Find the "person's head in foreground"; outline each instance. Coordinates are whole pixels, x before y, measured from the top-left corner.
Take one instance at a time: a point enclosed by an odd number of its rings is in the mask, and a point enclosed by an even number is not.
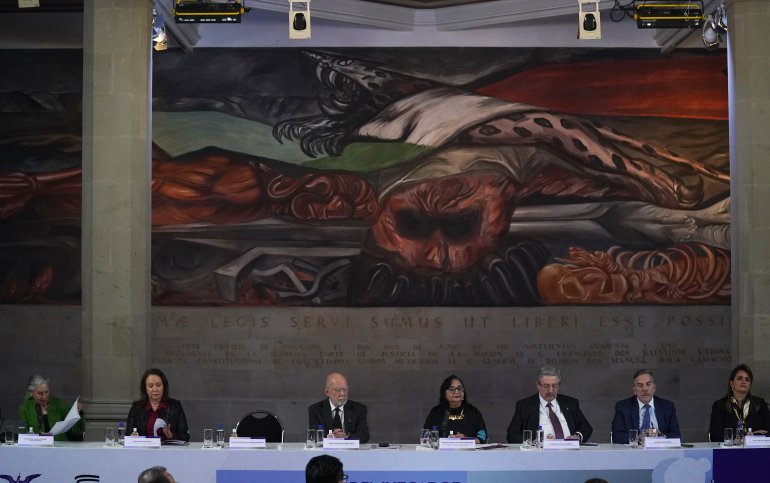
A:
[[[343,471],[343,465],[341,461],[335,457],[328,455],[322,455],[311,458],[306,467],[306,483],[346,483],[348,478]]]
[[[155,466],[145,470],[138,476],[138,483],[176,483],[174,478],[164,466]]]

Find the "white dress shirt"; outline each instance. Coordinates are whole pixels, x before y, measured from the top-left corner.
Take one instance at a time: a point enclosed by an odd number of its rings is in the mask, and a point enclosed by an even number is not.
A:
[[[650,416],[651,428],[659,429],[659,427],[655,413],[654,398],[648,403],[650,406]],[[644,407],[645,403],[641,402],[637,397],[637,401],[639,406],[639,428],[640,430],[644,419],[645,408]]]
[[[344,405],[339,407],[339,413],[340,419],[342,426],[343,432],[344,430]],[[334,412],[337,407],[332,403],[331,399],[329,399],[329,403],[331,407],[332,421],[334,418]]]
[[[549,438],[549,434],[552,438],[555,434],[550,418],[548,407],[547,408],[548,401],[545,400],[539,395],[540,405],[540,410],[539,423],[543,430],[544,437]],[[550,402],[553,410],[561,424],[562,430],[565,438],[571,434],[568,425],[564,416],[556,399],[555,399]]]

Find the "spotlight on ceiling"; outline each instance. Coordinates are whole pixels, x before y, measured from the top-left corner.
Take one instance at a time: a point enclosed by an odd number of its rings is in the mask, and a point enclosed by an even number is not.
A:
[[[714,13],[707,16],[704,22],[702,32],[702,39],[706,48],[710,50],[713,50],[718,48],[722,40],[722,36],[727,34],[727,16],[724,4],[721,4],[714,12]]]
[[[599,5],[599,0],[578,0],[579,11],[578,26],[578,39],[584,40],[591,39],[601,39],[601,29]]]
[[[289,0],[289,39],[311,39],[311,33],[310,0]]]
[[[173,12],[176,23],[240,23],[244,9],[241,0],[174,0]]]
[[[634,5],[634,18],[637,22],[637,28],[700,28],[704,19],[703,12],[703,0],[669,0],[659,1],[635,0]]]

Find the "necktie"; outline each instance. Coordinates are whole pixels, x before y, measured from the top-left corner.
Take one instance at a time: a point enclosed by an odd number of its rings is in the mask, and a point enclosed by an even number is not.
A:
[[[549,414],[549,418],[554,431],[554,435],[556,439],[564,439],[564,435],[562,427],[560,421],[553,410],[550,401],[547,405]]]
[[[642,422],[640,430],[647,430],[651,428],[651,421],[650,410],[651,406],[649,404],[645,404],[643,407],[644,409],[644,413]]]
[[[342,429],[342,424],[340,414],[340,408],[338,407],[334,409],[333,423],[332,426],[333,429]]]

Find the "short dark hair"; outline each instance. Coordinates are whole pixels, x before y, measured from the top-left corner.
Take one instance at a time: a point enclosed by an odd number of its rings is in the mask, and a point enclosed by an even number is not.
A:
[[[439,404],[441,405],[448,406],[448,401],[445,394],[446,390],[450,387],[452,380],[458,380],[463,387],[465,386],[461,378],[453,374],[444,379],[440,387],[439,396]],[[468,394],[466,389],[464,392],[464,403],[468,403]]]
[[[641,375],[646,374],[647,374],[654,378],[653,374],[651,370],[646,368],[642,368],[634,372],[632,379],[632,381],[636,381],[634,380]]]
[[[150,368],[145,371],[141,379],[140,386],[140,400],[146,403],[149,399],[146,388],[146,382],[147,378],[151,375],[155,375],[161,378],[163,385],[163,393],[161,399],[162,401],[166,401],[169,397],[169,385],[168,380],[166,376],[160,369],[154,368]]]
[[[342,479],[344,475],[342,462],[335,457],[328,455],[320,455],[310,459],[306,466],[305,475],[306,473],[306,483],[337,483]]]
[[[167,469],[162,466],[155,466],[145,470],[139,475],[138,479],[138,483],[170,483],[170,480],[166,477]]]

